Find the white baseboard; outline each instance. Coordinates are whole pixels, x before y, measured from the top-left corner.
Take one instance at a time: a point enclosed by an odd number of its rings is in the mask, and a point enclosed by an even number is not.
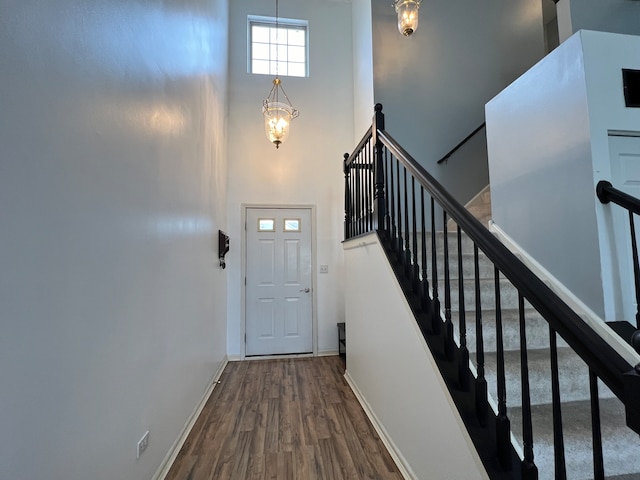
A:
[[[318,357],[331,356],[338,356],[339,354],[338,350],[327,350],[323,351],[319,351],[317,355]]]
[[[197,405],[188,419],[180,434],[168,452],[163,461],[154,475],[152,480],[164,480],[186,440],[194,425],[211,395],[221,375],[229,360],[226,356],[225,359],[209,383],[200,401]]]
[[[376,431],[394,461],[400,472],[405,480],[419,480],[402,454],[398,449],[386,430],[377,417],[351,377],[348,371],[346,371],[344,377]]]

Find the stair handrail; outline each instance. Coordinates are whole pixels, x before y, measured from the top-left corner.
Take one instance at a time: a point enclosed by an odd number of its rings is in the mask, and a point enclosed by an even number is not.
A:
[[[612,202],[636,214],[640,215],[640,199],[636,198],[614,187],[610,182],[601,179],[596,186],[596,194],[601,203],[605,204]]]
[[[455,146],[441,158],[437,161],[437,165],[445,162],[458,150],[465,144],[473,137],[482,129],[486,126],[486,122],[484,122],[475,129]]]
[[[505,246],[498,240],[421,165],[385,130],[378,132],[381,141],[447,211],[449,215],[486,255],[523,295],[536,310],[541,314],[572,348],[594,371],[624,403],[624,388],[623,375],[632,370],[634,366],[630,364],[608,343],[588,326],[568,305]]]

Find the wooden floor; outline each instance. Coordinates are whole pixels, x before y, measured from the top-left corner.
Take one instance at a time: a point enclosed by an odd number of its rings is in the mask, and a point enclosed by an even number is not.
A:
[[[248,361],[229,363],[165,480],[260,479],[294,480],[373,479],[403,479],[343,377],[344,368],[340,357],[324,357]]]

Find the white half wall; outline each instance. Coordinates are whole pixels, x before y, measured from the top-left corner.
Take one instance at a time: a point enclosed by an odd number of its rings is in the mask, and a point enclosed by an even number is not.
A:
[[[226,166],[227,0],[198,0],[165,2],[90,0],[22,1],[0,1],[0,299],[0,478],[15,480],[151,480],[226,357],[226,272],[217,267],[217,230],[225,227]],[[148,449],[136,460],[136,444],[147,430],[151,433]]]
[[[486,110],[493,221],[522,248],[604,320],[633,319],[634,299],[621,301],[621,283],[629,285],[629,280],[620,277],[616,250],[623,250],[624,238],[616,239],[611,232],[613,207],[601,205],[594,193],[598,180],[613,181],[609,134],[613,133],[640,134],[640,108],[625,108],[622,80],[622,68],[640,69],[640,37],[583,30],[575,34],[488,103]]]
[[[231,357],[242,356],[244,349],[244,316],[242,239],[244,234],[242,215],[243,205],[312,205],[316,207],[316,237],[314,289],[317,311],[317,353],[337,352],[337,323],[344,320],[343,282],[343,256],[340,242],[343,238],[344,196],[343,153],[354,147],[352,36],[351,3],[343,2],[281,0],[279,4],[279,13],[282,17],[309,20],[310,77],[306,78],[281,77],[284,88],[295,107],[300,110],[300,116],[292,122],[290,138],[277,149],[266,139],[261,107],[272,85],[273,76],[247,74],[247,15],[274,16],[274,4],[258,0],[230,1],[230,101],[228,147],[229,154],[228,233],[231,238],[231,249],[227,258],[229,276],[228,295],[228,352]],[[328,274],[318,274],[318,265],[328,265]]]
[[[419,329],[375,233],[344,243],[346,273],[345,284],[346,308],[347,375],[389,436],[389,439],[416,479],[484,479],[488,478]]]

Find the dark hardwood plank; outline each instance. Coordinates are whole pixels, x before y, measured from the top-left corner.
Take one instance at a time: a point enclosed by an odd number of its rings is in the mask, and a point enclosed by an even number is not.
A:
[[[292,358],[229,363],[165,480],[212,480],[216,479],[287,480],[346,480],[357,479],[402,480],[401,475],[343,377],[343,361],[337,357]]]

